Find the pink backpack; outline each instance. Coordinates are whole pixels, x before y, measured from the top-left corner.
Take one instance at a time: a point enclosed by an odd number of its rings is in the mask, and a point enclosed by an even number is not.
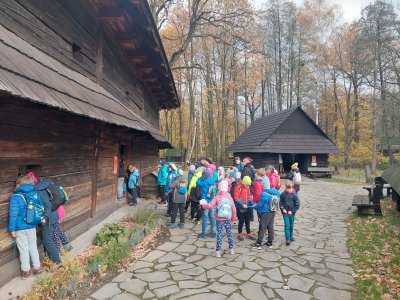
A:
[[[59,223],[62,223],[64,220],[66,216],[66,214],[65,209],[63,205],[61,205],[57,210],[59,221]]]

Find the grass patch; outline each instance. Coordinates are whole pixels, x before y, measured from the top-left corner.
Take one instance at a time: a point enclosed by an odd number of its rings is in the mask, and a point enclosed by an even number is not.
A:
[[[139,208],[137,212],[130,218],[132,222],[144,226],[153,226],[157,223],[158,219],[158,212],[154,209],[150,207],[146,206],[147,207],[143,207]]]
[[[348,222],[348,227],[350,235],[347,244],[348,248],[353,260],[354,277],[356,281],[356,299],[400,299],[400,214],[396,211],[394,202],[387,196],[381,203],[383,213],[383,217],[373,216],[363,216],[353,215]]]

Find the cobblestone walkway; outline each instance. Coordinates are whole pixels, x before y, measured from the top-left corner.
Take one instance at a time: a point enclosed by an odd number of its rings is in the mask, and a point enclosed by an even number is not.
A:
[[[346,249],[346,235],[345,220],[351,212],[352,195],[361,192],[361,187],[342,184],[309,181],[303,184],[300,194],[301,206],[295,222],[295,242],[286,247],[283,232],[283,220],[279,213],[275,220],[275,241],[272,249],[254,250],[250,248],[252,241],[248,240],[241,242],[235,239],[236,255],[225,254],[222,258],[216,258],[210,255],[215,243],[213,239],[202,240],[197,238],[197,233],[201,231],[200,225],[187,224],[185,229],[172,229],[169,241],[162,245],[134,264],[108,284],[91,296],[91,298],[120,300],[127,299],[183,299],[188,300],[203,299],[207,300],[226,299],[280,299],[291,300],[322,299],[326,300],[351,299],[353,284],[351,261]],[[253,222],[252,227],[255,232],[259,222]],[[226,240],[222,248],[227,249]],[[234,226],[235,234],[238,226]]]

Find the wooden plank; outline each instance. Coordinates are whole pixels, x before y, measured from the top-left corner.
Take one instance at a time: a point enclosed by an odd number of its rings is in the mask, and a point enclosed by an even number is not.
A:
[[[92,165],[93,167],[91,175],[91,217],[94,217],[96,214],[97,192],[98,194],[97,181],[98,171],[99,151],[99,146],[101,129],[100,124],[97,123],[97,131],[95,137],[94,135],[93,152]]]

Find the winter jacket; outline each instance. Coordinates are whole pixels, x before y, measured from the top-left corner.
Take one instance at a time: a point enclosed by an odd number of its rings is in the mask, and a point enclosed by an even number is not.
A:
[[[245,176],[249,176],[251,179],[253,183],[255,179],[255,169],[251,163],[247,163],[243,168],[243,171],[241,173],[241,179],[245,178],[243,177]]]
[[[195,171],[189,171],[188,174],[187,187],[189,190],[189,187],[191,180],[193,177],[195,173]]]
[[[261,194],[263,191],[262,180],[260,179],[258,180],[256,180],[253,184],[253,199],[254,203],[257,203],[259,201]]]
[[[46,225],[57,224],[59,220],[57,211],[52,211],[52,204],[48,193],[47,190],[48,187],[53,184],[49,179],[44,179],[36,184],[34,187],[43,203],[45,211],[44,212],[44,216],[46,220]]]
[[[200,187],[202,190],[202,199],[205,199],[208,203],[211,202],[212,199],[207,195],[209,191],[210,186],[214,186],[215,188],[215,184],[216,182],[214,178],[208,178],[204,180],[201,176],[197,181],[196,185]]]
[[[169,188],[173,191],[174,195],[173,199],[173,203],[184,203],[186,200],[186,195],[187,189],[185,181],[183,177],[184,176],[178,176],[169,186]],[[181,185],[182,182],[182,187]]]
[[[231,183],[229,180],[228,186],[228,190],[230,193],[232,198],[234,199],[234,192],[236,184],[240,181],[237,179]]]
[[[196,187],[197,180],[202,176],[202,172],[196,172],[191,179],[189,184],[188,193],[189,195],[191,192],[192,188]]]
[[[173,191],[171,189],[170,186],[173,181],[174,183],[175,177],[176,172],[172,170],[168,172],[167,178],[167,182],[165,190],[166,193],[169,193]]]
[[[268,174],[268,177],[270,181],[270,185],[271,189],[277,189],[278,184],[280,187],[280,179],[279,175],[274,172],[270,174]]]
[[[238,164],[234,163],[233,166],[237,168],[238,172],[242,173],[244,166],[243,162],[241,162]]]
[[[232,215],[231,220],[232,222],[235,221],[235,220],[237,213],[235,205],[233,200],[230,194],[228,193],[220,193],[215,197],[213,198],[211,202],[201,206],[204,209],[211,209],[215,207],[218,207],[219,202],[224,198],[228,198],[232,205]],[[216,221],[222,221],[227,219],[218,217],[218,213],[216,208],[215,213],[215,217]]]
[[[157,180],[157,184],[161,186],[165,186],[167,183],[168,169],[166,165],[165,164],[161,166],[158,172]]]
[[[285,190],[280,196],[280,208],[283,215],[283,210],[290,211],[294,214],[295,214],[300,207],[300,202],[297,193],[287,193]]]
[[[248,206],[253,204],[252,200],[253,198],[250,191],[249,187],[246,187],[242,182],[238,182],[240,183],[237,183],[234,189],[234,196],[235,204],[237,208],[242,208],[242,205],[245,204]]]
[[[17,189],[10,199],[9,212],[9,220],[8,231],[13,232],[25,230],[34,228],[37,226],[26,223],[25,219],[26,219],[27,210],[26,199],[24,200],[23,196],[17,194],[23,194],[28,193],[34,191],[34,186],[31,184],[23,184]],[[39,205],[43,206],[42,200],[39,200]]]
[[[265,190],[264,190],[260,197],[259,201],[254,208],[255,209],[260,213],[267,213],[271,212],[270,208],[271,206],[271,202],[272,196],[268,194],[270,194],[280,196],[280,192],[278,190],[274,189],[267,189]]]
[[[137,187],[137,182],[140,175],[139,176],[139,172],[136,168],[135,171],[130,174],[128,181],[128,188],[131,189],[136,189]]]

